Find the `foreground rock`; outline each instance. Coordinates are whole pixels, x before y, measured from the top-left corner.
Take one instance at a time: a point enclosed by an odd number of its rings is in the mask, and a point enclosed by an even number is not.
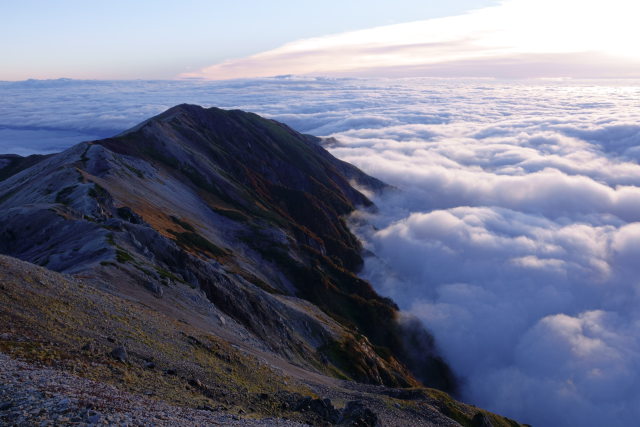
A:
[[[269,418],[257,420],[217,411],[200,410],[174,406],[160,401],[124,392],[112,386],[92,381],[52,369],[42,368],[27,363],[16,361],[1,353],[0,355],[0,425],[32,425],[51,426],[72,424],[77,425],[146,425],[169,426],[207,426],[214,425],[237,426],[302,426],[305,424],[274,418]]]
[[[126,363],[128,360],[128,355],[126,350],[124,346],[118,346],[113,349],[110,353],[111,356],[115,359],[121,362]]]

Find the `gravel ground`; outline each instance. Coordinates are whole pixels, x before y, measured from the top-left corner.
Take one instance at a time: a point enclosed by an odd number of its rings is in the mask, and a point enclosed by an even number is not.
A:
[[[35,425],[33,426],[67,425],[170,426],[208,426],[212,425],[235,426],[302,426],[301,424],[281,419],[245,419],[232,414],[172,406],[166,403],[120,391],[112,386],[78,377],[71,374],[18,361],[0,353],[0,425],[15,426]]]

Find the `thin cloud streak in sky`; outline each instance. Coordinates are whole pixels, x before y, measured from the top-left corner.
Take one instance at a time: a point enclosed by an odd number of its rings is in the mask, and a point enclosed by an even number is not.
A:
[[[370,29],[296,41],[275,49],[244,58],[230,60],[205,68],[199,72],[182,74],[183,78],[227,79],[296,74],[318,74],[340,76],[480,76],[533,78],[538,77],[640,77],[640,58],[634,42],[640,38],[640,32],[634,20],[640,10],[640,6],[625,0],[614,0],[607,2],[592,0],[565,0],[561,2],[548,0],[508,0],[497,6],[480,9],[458,16],[379,27]]]

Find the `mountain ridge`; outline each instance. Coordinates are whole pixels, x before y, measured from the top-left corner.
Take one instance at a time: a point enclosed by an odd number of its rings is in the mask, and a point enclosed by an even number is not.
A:
[[[55,156],[33,159],[33,163],[0,179],[0,252],[62,272],[90,278],[102,290],[152,306],[176,319],[194,314],[174,308],[189,305],[196,294],[205,299],[198,303],[215,313],[196,322],[220,332],[219,318],[227,319],[224,338],[235,345],[251,342],[250,348],[259,348],[309,372],[378,385],[414,388],[422,383],[455,392],[455,378],[435,350],[427,331],[401,323],[395,303],[378,295],[368,283],[355,275],[362,264],[360,243],[350,231],[344,217],[358,207],[372,207],[371,201],[351,184],[381,192],[386,185],[332,156],[321,147],[318,138],[300,134],[283,124],[249,113],[180,104],[114,137],[79,144]],[[421,341],[425,353],[416,358],[407,348],[410,341]]]

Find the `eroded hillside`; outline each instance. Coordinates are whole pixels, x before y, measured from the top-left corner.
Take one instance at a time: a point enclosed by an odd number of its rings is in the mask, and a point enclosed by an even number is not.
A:
[[[434,391],[399,392],[382,386],[414,388],[423,384],[455,392],[455,379],[431,345],[427,332],[403,327],[394,302],[382,297],[356,274],[361,264],[360,245],[345,223],[345,217],[357,207],[368,208],[372,204],[357,188],[381,191],[386,185],[326,153],[316,138],[299,134],[284,125],[249,113],[180,105],[116,137],[80,144],[60,154],[27,160],[11,158],[0,183],[0,252],[71,276],[61,276],[4,258],[2,263],[6,281],[2,315],[13,331],[3,343],[3,351],[24,357],[60,362],[66,370],[83,363],[91,367],[78,373],[118,384],[136,393],[147,393],[151,384],[157,398],[192,407],[222,405],[264,416],[285,416],[313,423],[333,423],[349,415],[336,407],[354,397],[374,396],[370,406],[389,422],[404,419],[470,423],[477,410],[461,405]],[[304,398],[337,397],[337,406],[323,404],[301,416]],[[418,357],[412,356],[407,345],[419,337],[425,351]],[[126,361],[107,354],[120,346],[127,352]],[[371,385],[371,389],[342,379]]]

